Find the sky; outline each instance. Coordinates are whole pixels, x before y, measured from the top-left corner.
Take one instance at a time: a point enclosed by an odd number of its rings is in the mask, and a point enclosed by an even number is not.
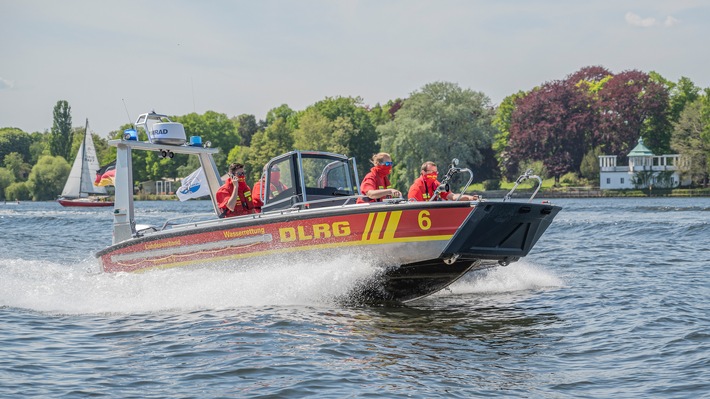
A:
[[[536,0],[304,0],[200,1],[178,0],[0,0],[0,127],[14,127],[30,132],[51,130],[54,107],[59,100],[69,101],[74,126],[81,127],[87,118],[92,131],[104,137],[148,111],[174,115],[214,111],[232,117],[247,113],[264,120],[268,111],[285,103],[297,112],[327,97],[358,97],[371,106],[411,95],[432,82],[451,82],[486,95],[493,106],[520,90],[529,90],[547,81],[560,80],[586,66],[603,66],[615,74],[627,70],[654,71],[674,82],[685,76],[702,88],[710,88],[710,52],[706,43],[710,35],[710,1],[704,0]]]

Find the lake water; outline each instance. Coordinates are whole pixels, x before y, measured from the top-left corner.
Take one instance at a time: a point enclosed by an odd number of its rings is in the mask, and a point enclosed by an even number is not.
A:
[[[527,258],[510,266],[469,274],[446,291],[402,307],[340,305],[334,298],[372,268],[353,258],[329,259],[320,264],[291,263],[220,271],[174,269],[140,274],[100,274],[93,252],[111,243],[111,209],[64,208],[54,203],[0,204],[0,397],[5,398],[267,398],[400,398],[494,398],[710,398],[710,198],[554,199],[564,208]],[[137,221],[158,224],[167,216],[181,215],[181,206],[208,211],[207,201],[173,202],[138,202]]]

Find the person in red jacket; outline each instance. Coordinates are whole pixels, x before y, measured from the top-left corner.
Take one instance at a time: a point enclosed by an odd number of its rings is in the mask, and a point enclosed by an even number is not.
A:
[[[279,165],[273,165],[270,171],[270,192],[265,193],[264,196],[268,199],[276,197],[281,192],[288,190],[288,187],[280,181],[281,177]],[[260,212],[263,205],[261,198],[262,196],[262,188],[265,183],[265,178],[263,178],[254,184],[253,190],[253,200],[254,206],[257,212]]]
[[[219,218],[238,216],[254,213],[254,209],[250,187],[246,184],[244,165],[237,163],[232,163],[229,167],[227,180],[218,190],[216,194],[216,200],[221,213]]]
[[[410,187],[408,194],[408,198],[411,202],[413,200],[420,201],[430,201],[440,183],[437,179],[438,173],[437,165],[433,162],[427,160],[421,167],[420,177],[416,179]],[[448,191],[443,191],[438,193],[434,200],[470,201],[478,200],[478,195],[455,194]]]
[[[360,187],[361,193],[364,197],[358,198],[357,203],[380,202],[386,198],[398,198],[402,196],[401,192],[392,188],[388,176],[391,172],[393,164],[390,154],[382,152],[374,155],[371,160],[373,166],[368,174],[364,177]]]

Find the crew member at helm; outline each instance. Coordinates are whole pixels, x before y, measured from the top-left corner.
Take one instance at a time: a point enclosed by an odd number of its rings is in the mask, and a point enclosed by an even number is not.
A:
[[[357,203],[376,202],[380,202],[386,198],[398,198],[402,196],[401,192],[391,187],[388,176],[391,172],[393,164],[390,154],[382,152],[374,155],[371,160],[373,166],[370,171],[364,178],[360,186],[362,197],[358,198]]]
[[[289,188],[280,181],[281,177],[279,165],[273,165],[270,171],[270,190],[264,197],[272,198],[276,197],[280,193],[285,191]],[[265,176],[253,186],[253,203],[257,212],[260,212],[262,205],[263,207],[262,196],[262,189],[265,183]]]
[[[237,163],[233,163],[229,165],[227,181],[218,189],[216,196],[216,200],[221,213],[220,218],[244,215],[254,213],[254,209],[250,187],[247,185],[245,176],[244,165]]]
[[[421,165],[420,177],[416,179],[410,187],[408,197],[410,201],[430,201],[440,184],[441,183],[437,180],[438,172],[437,166],[434,162],[428,161]],[[478,200],[478,195],[456,194],[447,191],[440,191],[433,200],[470,201],[474,201]]]

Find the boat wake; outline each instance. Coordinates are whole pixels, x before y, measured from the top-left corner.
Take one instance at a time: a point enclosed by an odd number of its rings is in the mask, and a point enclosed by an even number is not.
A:
[[[48,261],[8,260],[0,259],[0,307],[9,307],[49,313],[70,314],[124,313],[128,314],[180,310],[224,309],[247,306],[332,305],[342,301],[344,293],[350,292],[378,273],[379,269],[355,256],[342,256],[320,264],[295,260],[286,263],[266,265],[248,265],[228,268],[205,264],[203,268],[190,269],[180,268],[152,271],[144,273],[100,273],[97,260],[91,259],[78,264],[60,264]]]
[[[356,292],[383,271],[358,255],[336,257],[319,264],[295,259],[277,264],[248,264],[226,267],[206,264],[201,268],[180,268],[152,271],[144,273],[100,273],[97,260],[90,259],[74,264],[62,264],[41,260],[0,260],[0,307],[9,307],[56,314],[128,314],[170,311],[183,311],[225,309],[240,307],[289,306],[330,306],[346,303],[353,306],[352,297],[346,294]],[[511,265],[468,273],[448,288],[433,296],[497,295],[565,286],[564,281],[545,269],[522,261]]]
[[[561,287],[565,285],[564,280],[551,272],[539,266],[523,261],[519,261],[508,266],[492,268],[468,273],[449,287],[449,292],[456,295],[475,294],[499,294]]]

